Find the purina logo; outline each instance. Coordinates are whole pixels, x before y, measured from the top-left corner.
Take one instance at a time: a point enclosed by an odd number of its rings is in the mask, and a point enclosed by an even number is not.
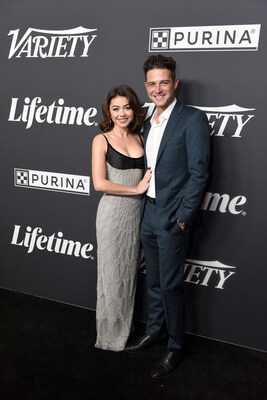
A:
[[[233,104],[232,105],[219,107],[211,107],[191,106],[201,110],[205,112],[207,116],[211,130],[211,136],[221,137],[225,136],[235,138],[240,138],[244,128],[251,119],[255,117],[254,110],[255,112],[255,108],[246,108]],[[149,118],[152,114],[155,108],[154,103],[146,103],[142,106],[148,108],[146,118]]]
[[[65,193],[83,195],[90,196],[90,177],[87,176],[73,175],[62,173],[49,172],[25,169],[15,168],[14,171],[14,185],[18,187],[35,189],[61,192]]]
[[[20,29],[12,30],[8,33],[8,36],[12,36],[12,40],[9,53],[8,60],[13,57],[18,58],[24,57],[29,58],[72,58],[77,56],[82,57],[88,57],[89,49],[97,35],[91,33],[96,31],[98,29],[88,29],[80,26],[76,28],[65,30],[47,30],[28,28],[27,30],[20,40],[18,38]]]
[[[149,45],[149,52],[161,52],[165,51],[172,52],[201,51],[258,51],[261,24],[249,24],[247,25],[230,25],[208,26],[177,27],[155,28],[150,28]]]

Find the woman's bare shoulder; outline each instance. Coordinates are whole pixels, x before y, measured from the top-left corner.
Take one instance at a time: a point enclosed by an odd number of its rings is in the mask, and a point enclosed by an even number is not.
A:
[[[104,143],[102,144],[106,143],[105,135],[102,133],[100,133],[94,137],[93,142],[95,144],[99,144]]]

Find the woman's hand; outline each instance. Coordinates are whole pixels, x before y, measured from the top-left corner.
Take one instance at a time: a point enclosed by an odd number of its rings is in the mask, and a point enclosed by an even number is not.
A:
[[[140,182],[137,187],[137,194],[144,194],[142,193],[146,192],[150,185],[151,176],[152,172],[150,168],[148,168],[143,178]]]

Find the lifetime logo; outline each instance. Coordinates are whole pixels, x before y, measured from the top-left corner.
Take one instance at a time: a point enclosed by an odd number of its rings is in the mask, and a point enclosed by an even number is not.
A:
[[[259,43],[261,24],[249,24],[247,25],[230,25],[208,26],[175,27],[159,28],[150,28],[149,41],[149,52],[159,52],[166,51],[170,52],[203,51],[257,51]]]
[[[71,125],[75,124],[78,125],[97,126],[98,124],[94,118],[97,114],[97,108],[91,107],[86,110],[82,107],[64,106],[64,99],[60,98],[60,99],[47,106],[47,105],[42,104],[42,98],[37,96],[31,100],[29,97],[25,97],[23,105],[18,104],[19,98],[12,98],[8,122],[22,122],[26,123],[25,129],[31,128],[34,122],[40,123],[57,124],[62,125],[66,124]]]
[[[22,233],[22,236],[20,233],[21,225],[15,225],[11,243],[13,245],[26,247],[28,249],[27,252],[29,254],[33,252],[36,247],[39,250],[46,250],[50,252],[78,257],[82,257],[86,259],[94,260],[94,257],[90,254],[93,249],[93,244],[87,243],[82,245],[79,241],[73,242],[75,241],[63,238],[63,233],[61,232],[54,233],[49,236],[42,234],[43,231],[41,227],[36,227],[33,229],[29,225],[26,229],[26,232]]]
[[[245,126],[256,115],[252,112],[256,110],[253,108],[246,108],[233,104],[228,106],[214,107],[190,106],[201,110],[206,113],[208,119],[211,132],[210,133],[211,136],[220,137],[229,136],[233,138],[241,138],[241,135]],[[155,108],[154,103],[146,103],[142,106],[148,108],[146,118],[149,118],[152,114]]]
[[[224,213],[229,212],[234,215],[240,214],[244,216],[246,215],[246,211],[244,211],[243,207],[247,200],[245,196],[240,195],[236,196],[231,199],[228,194],[223,194],[206,192],[201,207],[202,210],[206,210],[216,212],[214,211],[219,211],[220,213]]]
[[[19,187],[51,191],[90,196],[90,177],[86,176],[65,174],[66,173],[59,173],[26,169],[16,168],[14,170],[14,186]]]
[[[76,28],[65,30],[45,30],[32,28],[28,28],[20,40],[18,39],[19,33],[19,29],[9,31],[8,36],[12,36],[12,40],[8,57],[10,60],[12,57],[19,58],[23,57],[28,58],[72,58],[78,55],[81,57],[88,57],[89,48],[97,36],[97,35],[91,33],[97,31],[97,29],[88,29],[80,26]]]

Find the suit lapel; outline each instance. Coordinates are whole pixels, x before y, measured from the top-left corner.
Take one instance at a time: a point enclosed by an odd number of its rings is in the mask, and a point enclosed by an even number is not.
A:
[[[150,132],[151,124],[151,115],[145,122],[143,126],[143,131],[144,143],[144,147],[145,163],[145,169],[147,169],[147,160],[146,153],[145,148],[146,150],[146,144],[148,136],[149,130]],[[153,116],[153,113],[152,114]]]
[[[152,114],[144,123],[143,128],[144,144],[145,145],[146,145],[147,137],[148,139],[148,134],[150,130],[151,126],[151,118],[153,114],[152,112]]]
[[[167,143],[175,128],[180,118],[180,116],[182,109],[182,105],[177,102],[174,107],[171,114],[166,126],[160,145],[157,157],[156,165],[157,164]]]

